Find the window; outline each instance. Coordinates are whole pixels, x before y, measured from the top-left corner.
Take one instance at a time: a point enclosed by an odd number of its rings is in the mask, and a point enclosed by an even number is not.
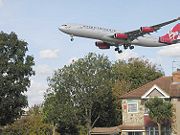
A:
[[[146,134],[149,135],[158,135],[158,131],[157,127],[148,127],[146,131]]]
[[[146,135],[158,135],[158,131],[157,127],[147,127],[146,130]],[[162,127],[162,135],[171,135],[171,128],[169,127]]]
[[[138,104],[137,100],[129,100],[127,101],[128,109],[129,114],[130,113],[134,113],[138,112]]]
[[[142,132],[128,132],[128,135],[142,135]]]

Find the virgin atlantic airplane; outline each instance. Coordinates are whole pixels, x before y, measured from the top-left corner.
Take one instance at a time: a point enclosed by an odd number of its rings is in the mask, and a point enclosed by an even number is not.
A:
[[[71,41],[75,40],[73,39],[74,36],[82,37],[100,40],[95,42],[95,45],[101,49],[108,49],[112,46],[115,46],[115,51],[119,52],[117,53],[122,53],[122,50],[119,49],[119,46],[123,46],[125,50],[126,49],[134,49],[134,45],[146,47],[158,47],[170,45],[178,43],[180,43],[180,23],[179,23],[172,28],[168,33],[162,36],[158,37],[154,37],[150,35],[151,33],[155,32],[164,26],[180,20],[180,17],[177,18],[163,23],[151,26],[141,27],[138,29],[130,31],[124,32],[117,30],[106,28],[91,26],[87,25],[73,24],[65,24],[60,27],[59,30],[71,36]]]

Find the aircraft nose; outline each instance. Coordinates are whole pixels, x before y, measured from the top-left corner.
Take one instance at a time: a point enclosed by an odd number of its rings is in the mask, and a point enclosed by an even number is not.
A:
[[[61,31],[65,33],[67,33],[69,30],[70,28],[71,27],[66,24],[64,24],[60,26],[59,29]]]
[[[63,32],[64,32],[65,29],[64,26],[60,26],[62,27],[59,27],[59,30]]]

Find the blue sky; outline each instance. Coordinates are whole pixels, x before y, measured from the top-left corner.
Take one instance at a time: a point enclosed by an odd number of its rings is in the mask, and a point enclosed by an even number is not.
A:
[[[179,0],[153,0],[149,1],[145,0],[113,0],[109,1],[101,0],[93,0],[89,1],[81,0],[18,0],[0,0],[0,30],[9,33],[13,31],[18,35],[19,39],[25,40],[29,45],[29,54],[34,56],[36,65],[34,68],[36,72],[36,76],[32,77],[32,85],[27,94],[28,95],[29,105],[42,103],[43,99],[43,94],[47,88],[47,77],[52,75],[54,70],[70,63],[73,59],[77,59],[86,55],[90,52],[100,53],[108,56],[113,61],[120,59],[127,59],[130,57],[144,57],[157,64],[161,64],[163,69],[167,75],[171,75],[172,69],[172,60],[180,60],[180,44],[174,45],[169,47],[153,48],[135,47],[134,51],[126,51],[120,55],[115,52],[113,48],[109,50],[99,50],[95,45],[95,40],[75,37],[75,41],[70,43],[70,37],[62,33],[58,30],[59,26],[65,23],[77,23],[112,28],[124,31],[127,31],[139,28],[142,26],[154,25],[180,16],[180,12],[179,8],[180,2]],[[155,36],[161,36],[170,30],[176,23],[174,23],[161,29],[158,33],[154,33]],[[176,67],[180,63],[174,63]]]

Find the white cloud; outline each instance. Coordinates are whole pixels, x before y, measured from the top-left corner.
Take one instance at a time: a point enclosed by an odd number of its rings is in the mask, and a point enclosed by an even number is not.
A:
[[[180,57],[180,43],[173,45],[164,47],[158,51],[158,54],[164,56],[178,57]]]
[[[35,67],[36,76],[37,75],[46,75],[47,76],[52,74],[54,69],[49,66],[50,65],[42,64],[44,65],[39,65]]]
[[[48,88],[47,84],[42,83],[32,80],[31,82],[31,86],[26,94],[27,94],[28,98],[29,105],[30,107],[34,105],[35,104],[41,104],[43,101],[43,97],[44,93],[47,89]]]
[[[121,60],[128,60],[130,58],[135,58],[133,57],[137,58],[138,56],[138,54],[134,52],[133,51],[128,49],[129,50],[126,50],[119,54],[116,52],[114,53],[116,53],[116,57]]]
[[[59,49],[47,49],[45,50],[41,50],[40,53],[40,58],[45,59],[53,59],[58,57],[59,53]]]

